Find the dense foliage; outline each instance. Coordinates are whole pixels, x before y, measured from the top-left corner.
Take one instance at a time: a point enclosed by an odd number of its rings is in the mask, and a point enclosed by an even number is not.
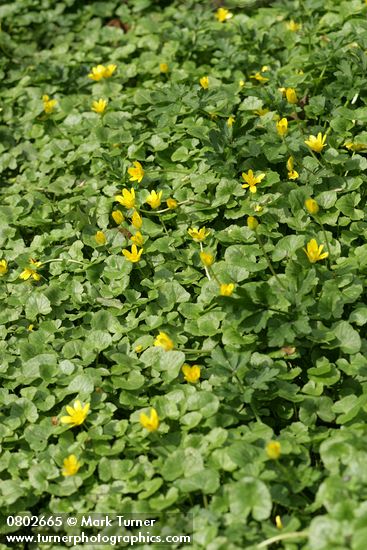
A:
[[[366,475],[367,361],[366,323],[367,231],[366,199],[367,105],[367,4],[361,0],[281,0],[273,2],[229,1],[218,12],[219,2],[132,0],[128,1],[18,0],[0,5],[1,94],[0,315],[1,424],[0,499],[2,516],[22,512],[192,512],[194,516],[194,548],[213,550],[272,548],[319,550],[365,550],[367,537]]]

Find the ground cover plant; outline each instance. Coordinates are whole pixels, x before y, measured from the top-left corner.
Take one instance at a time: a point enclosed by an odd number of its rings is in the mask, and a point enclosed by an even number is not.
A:
[[[0,236],[1,350],[0,499],[2,518],[19,513],[137,512],[194,514],[193,548],[217,550],[272,548],[320,550],[365,550],[367,537],[366,419],[367,415],[366,302],[367,248],[366,187],[367,117],[367,3],[360,0],[300,0],[215,2],[132,0],[126,1],[18,0],[0,5],[1,33],[0,169],[1,173]]]

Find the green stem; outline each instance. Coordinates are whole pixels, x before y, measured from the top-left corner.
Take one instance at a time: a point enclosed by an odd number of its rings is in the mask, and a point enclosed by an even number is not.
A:
[[[205,272],[207,277],[210,282],[211,280],[211,279],[208,268],[204,265]],[[200,246],[201,252],[203,252],[203,246],[202,242],[199,242]]]
[[[257,232],[257,229],[255,229],[255,233],[256,235],[257,241],[262,251],[267,262],[269,268],[272,274],[275,278],[280,286],[285,290],[287,290],[287,289],[279,278],[275,271],[269,258],[266,252],[263,244]]]
[[[315,215],[315,218],[317,222],[318,222],[322,229],[326,245],[328,253],[328,256],[327,261],[330,271],[331,269],[331,251],[329,241],[323,224],[321,220],[318,216]]]
[[[306,529],[305,531],[286,533],[278,535],[275,536],[265,540],[259,544],[258,543],[257,549],[265,548],[279,541],[295,538],[304,538],[308,537],[308,532]]]
[[[76,260],[64,258],[60,258],[56,259],[53,259],[47,260],[44,262],[42,262],[42,266],[49,263],[56,262],[61,262],[65,261],[71,263],[75,263],[84,266],[84,263]]]

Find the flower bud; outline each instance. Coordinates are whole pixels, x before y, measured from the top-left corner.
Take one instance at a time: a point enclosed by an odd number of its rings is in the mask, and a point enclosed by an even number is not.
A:
[[[316,215],[319,211],[319,206],[317,202],[313,199],[311,198],[309,198],[305,200],[305,207],[308,212],[312,215]]]
[[[250,230],[255,231],[259,223],[256,218],[252,216],[248,216],[247,221],[247,225]]]
[[[120,210],[116,210],[112,212],[112,217],[116,224],[120,224],[124,221],[124,217]]]
[[[95,240],[98,245],[102,245],[106,244],[106,238],[105,234],[101,231],[97,231],[97,232],[95,235]]]
[[[201,252],[200,253],[200,258],[205,267],[210,267],[214,262],[214,258],[212,254],[203,251]]]

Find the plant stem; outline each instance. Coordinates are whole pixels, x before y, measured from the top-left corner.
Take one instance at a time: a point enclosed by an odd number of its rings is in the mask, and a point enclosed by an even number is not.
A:
[[[255,229],[255,233],[256,235],[257,241],[262,251],[267,262],[269,268],[272,274],[275,278],[281,287],[285,290],[287,290],[287,289],[279,278],[274,269],[265,249],[260,237],[257,232],[257,229]]]
[[[305,538],[308,536],[308,532],[306,529],[305,531],[286,533],[278,535],[275,536],[265,540],[259,544],[258,543],[257,549],[265,548],[276,542],[289,539],[296,538]]]
[[[211,281],[211,279],[208,268],[204,264],[204,270],[205,268],[206,275],[209,281]],[[202,242],[199,242],[200,246],[201,252],[203,252],[203,246]]]

